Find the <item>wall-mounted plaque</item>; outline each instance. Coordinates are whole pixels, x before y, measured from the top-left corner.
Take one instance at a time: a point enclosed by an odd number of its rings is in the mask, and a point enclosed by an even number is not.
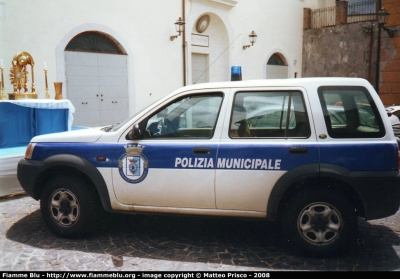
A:
[[[192,46],[209,47],[209,36],[207,35],[193,34],[192,32],[191,40],[191,44]]]

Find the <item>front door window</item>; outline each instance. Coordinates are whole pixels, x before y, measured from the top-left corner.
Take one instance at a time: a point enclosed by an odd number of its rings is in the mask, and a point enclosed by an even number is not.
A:
[[[214,135],[221,134],[216,132],[218,117],[223,99],[222,92],[187,95],[176,99],[162,108],[156,110],[138,124],[142,132],[142,139],[135,141],[121,141],[116,149],[120,162],[121,170],[127,169],[129,177],[124,172],[117,169],[113,171],[114,190],[117,198],[121,203],[132,204],[137,207],[148,206],[188,209],[192,208],[215,209],[215,171],[217,154],[220,138]],[[142,158],[143,167],[146,171],[144,175],[134,173],[129,167],[137,163]]]
[[[191,138],[210,138],[213,136],[218,114],[222,100],[222,95],[195,95],[186,97],[179,99],[166,107],[161,109],[151,116],[147,122],[145,130],[144,139],[155,138],[153,139],[176,138],[182,138],[186,139]]]

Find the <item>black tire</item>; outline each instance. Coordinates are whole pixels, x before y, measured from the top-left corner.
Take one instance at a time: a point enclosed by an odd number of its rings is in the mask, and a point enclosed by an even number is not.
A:
[[[353,241],[357,233],[357,218],[354,208],[348,200],[340,192],[324,188],[324,189],[311,191],[297,195],[291,198],[284,209],[282,223],[283,230],[290,243],[301,252],[309,256],[324,257],[334,256],[345,252],[351,241]]]
[[[90,234],[96,227],[98,223],[98,213],[102,210],[100,202],[96,192],[80,178],[73,177],[65,175],[60,175],[55,177],[47,182],[41,196],[40,206],[42,215],[45,223],[52,232],[58,236],[66,238],[78,238]]]

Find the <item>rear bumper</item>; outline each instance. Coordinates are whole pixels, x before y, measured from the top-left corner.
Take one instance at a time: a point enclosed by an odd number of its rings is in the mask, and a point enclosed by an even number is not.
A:
[[[349,176],[352,182],[353,188],[357,191],[362,201],[364,207],[366,220],[370,220],[384,218],[394,214],[400,209],[400,173],[397,171],[373,171],[371,172],[350,172]]]

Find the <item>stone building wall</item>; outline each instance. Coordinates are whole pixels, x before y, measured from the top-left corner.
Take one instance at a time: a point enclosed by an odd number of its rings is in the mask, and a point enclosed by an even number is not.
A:
[[[384,26],[396,31],[391,39],[386,32],[381,28],[380,62],[377,68],[378,50],[378,41],[379,27],[377,21],[362,22],[346,24],[345,22],[332,27],[327,27],[320,29],[310,29],[310,23],[311,11],[305,8],[304,13],[303,54],[302,77],[332,76],[365,78],[372,84],[379,94],[381,99],[385,105],[400,105],[400,0],[382,0],[382,7],[386,9],[390,14],[388,23]],[[342,3],[346,1],[340,1],[335,5]],[[378,76],[379,82],[376,81]]]
[[[390,14],[388,23],[384,26],[397,31],[391,39],[386,32],[382,30],[381,37],[380,74],[379,93],[384,104],[391,105],[400,105],[400,0],[383,0],[382,5]]]
[[[373,86],[375,83],[377,51],[377,35],[375,22],[362,22],[360,23],[355,23],[339,25],[318,29],[310,29],[304,30],[303,37],[303,68],[302,77],[358,77],[368,79]]]

